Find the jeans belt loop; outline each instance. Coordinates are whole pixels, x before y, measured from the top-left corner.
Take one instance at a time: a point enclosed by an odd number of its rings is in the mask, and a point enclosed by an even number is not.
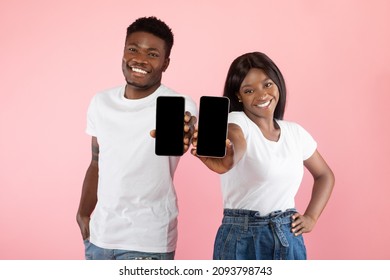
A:
[[[247,215],[245,215],[244,220],[244,232],[247,232],[248,231],[249,223],[249,216]]]

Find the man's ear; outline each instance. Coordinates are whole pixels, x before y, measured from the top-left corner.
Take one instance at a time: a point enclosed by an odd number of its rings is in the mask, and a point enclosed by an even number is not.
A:
[[[168,67],[170,62],[170,58],[166,58],[164,62],[163,68],[163,72],[165,72]]]

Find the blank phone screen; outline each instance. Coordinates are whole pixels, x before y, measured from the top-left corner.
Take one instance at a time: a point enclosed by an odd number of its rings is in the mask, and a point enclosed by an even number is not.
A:
[[[227,131],[229,107],[229,99],[226,97],[206,96],[202,96],[200,100],[199,115],[198,130],[197,153],[199,156],[214,157],[224,157],[226,152],[226,145]]]
[[[156,127],[155,150],[156,155],[167,156],[179,156],[183,155],[184,151],[183,136],[184,138],[184,124],[185,102],[184,97],[168,96],[161,96],[157,98],[156,113]]]

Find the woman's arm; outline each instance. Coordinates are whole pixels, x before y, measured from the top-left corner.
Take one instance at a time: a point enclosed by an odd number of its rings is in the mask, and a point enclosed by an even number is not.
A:
[[[334,186],[335,180],[334,174],[330,168],[322,157],[320,153],[316,150],[312,156],[308,159],[304,161],[304,165],[309,171],[312,175],[314,180],[313,188],[311,198],[304,215],[297,213],[292,216],[293,220],[292,227],[292,231],[297,235],[304,233],[310,232],[314,227],[318,219],[325,207],[331,195]]]
[[[194,148],[190,151],[193,155],[198,157],[209,169],[217,173],[221,174],[225,173],[231,169],[235,165],[240,161],[246,151],[246,141],[243,133],[241,129],[238,125],[234,124],[228,124],[228,138],[226,141],[226,153],[225,157],[221,158],[203,157],[197,156],[196,152],[197,140],[197,129],[193,135],[192,144]]]

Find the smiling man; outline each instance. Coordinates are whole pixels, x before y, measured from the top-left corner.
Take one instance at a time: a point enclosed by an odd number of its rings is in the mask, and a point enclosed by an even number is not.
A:
[[[174,259],[177,237],[177,200],[173,183],[173,176],[180,157],[156,156],[154,150],[154,140],[149,133],[155,128],[156,108],[156,100],[158,96],[179,96],[176,92],[161,84],[162,74],[169,66],[171,49],[173,45],[173,35],[171,29],[162,21],[154,17],[145,17],[138,19],[128,27],[122,62],[122,70],[126,81],[125,85],[101,92],[93,97],[88,110],[86,131],[92,138],[92,159],[85,176],[77,217],[78,222],[84,242],[86,259]],[[196,105],[190,97],[180,94],[185,98],[186,113],[183,117],[183,125],[186,132],[183,139],[184,150],[187,152],[196,119],[197,110]]]

